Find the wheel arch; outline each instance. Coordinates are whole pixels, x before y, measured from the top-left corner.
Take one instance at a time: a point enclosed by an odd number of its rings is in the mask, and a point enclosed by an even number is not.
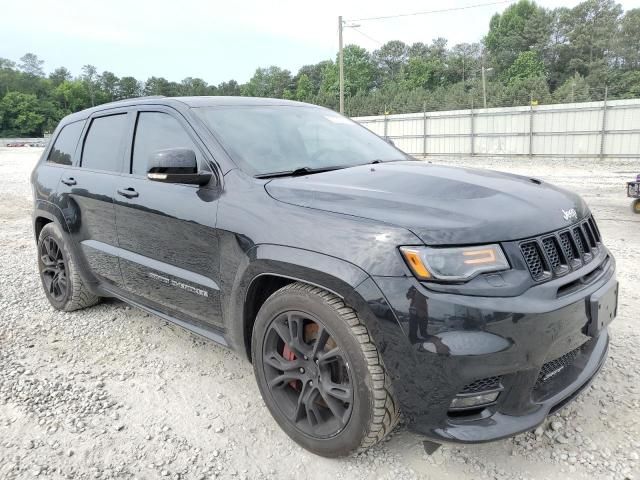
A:
[[[65,233],[69,233],[69,229],[67,223],[61,210],[58,206],[50,202],[43,200],[37,200],[33,212],[33,225],[36,242],[42,229],[47,223],[56,223]]]
[[[260,308],[271,294],[290,283],[299,282],[319,287],[346,300],[353,296],[355,288],[369,278],[368,274],[357,266],[343,260],[319,253],[296,248],[273,245],[258,245],[251,253],[249,262],[235,283],[229,315],[230,320],[229,341],[232,347],[251,361],[251,337],[256,316]]]

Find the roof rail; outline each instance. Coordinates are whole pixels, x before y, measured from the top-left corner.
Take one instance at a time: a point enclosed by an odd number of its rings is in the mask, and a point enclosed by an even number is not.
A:
[[[151,99],[155,99],[166,98],[166,96],[162,95],[151,95],[153,96],[148,96],[134,97],[111,101],[113,102],[107,102],[110,104],[124,102],[136,100]]]

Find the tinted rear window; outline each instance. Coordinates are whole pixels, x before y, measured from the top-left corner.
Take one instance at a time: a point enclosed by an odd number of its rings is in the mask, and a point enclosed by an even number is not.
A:
[[[93,119],[84,143],[81,166],[85,168],[100,170],[115,171],[119,171],[121,166],[122,152],[121,153],[122,142],[127,122],[127,114],[118,114]]]
[[[71,165],[77,144],[84,125],[84,121],[78,121],[64,126],[57,137],[47,158],[47,162],[65,165]]]

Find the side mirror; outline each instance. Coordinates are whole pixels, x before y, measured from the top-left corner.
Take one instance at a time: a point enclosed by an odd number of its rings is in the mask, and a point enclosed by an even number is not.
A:
[[[210,181],[212,174],[209,172],[199,172],[198,170],[195,152],[193,150],[184,148],[172,148],[174,149],[159,150],[152,153],[149,158],[147,164],[147,177],[149,180],[167,183],[191,184],[204,185]]]

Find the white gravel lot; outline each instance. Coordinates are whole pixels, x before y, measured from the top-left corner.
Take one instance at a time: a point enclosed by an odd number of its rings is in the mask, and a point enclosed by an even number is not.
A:
[[[638,314],[640,303],[640,216],[631,214],[623,183],[640,172],[640,162],[521,160],[516,161],[473,159],[469,164],[536,176],[580,192],[591,206],[606,242],[617,258],[621,289],[619,317],[613,324],[610,356],[598,379],[578,399],[535,431],[494,443],[472,446],[443,446],[429,457],[424,451],[421,438],[400,428],[383,444],[358,457],[338,460],[322,459],[299,448],[276,426],[259,396],[250,365],[240,360],[235,354],[117,301],[109,300],[94,308],[69,314],[53,311],[41,290],[37,272],[35,244],[30,221],[31,193],[28,178],[41,149],[0,149],[0,260],[4,271],[0,278],[0,479],[47,478],[99,479],[204,478],[295,479],[486,479],[601,479],[640,479],[640,388]]]

